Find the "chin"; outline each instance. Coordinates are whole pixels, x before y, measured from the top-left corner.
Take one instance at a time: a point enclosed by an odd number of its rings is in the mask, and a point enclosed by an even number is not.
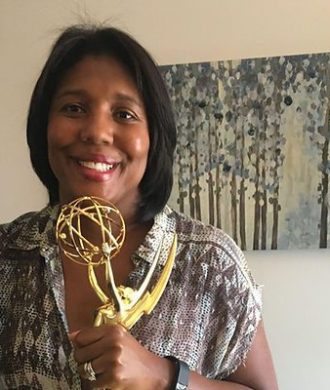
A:
[[[111,196],[107,193],[106,192],[99,189],[85,189],[83,190],[70,191],[63,193],[60,197],[61,203],[69,203],[74,200],[78,198],[86,196],[95,197],[111,201]]]

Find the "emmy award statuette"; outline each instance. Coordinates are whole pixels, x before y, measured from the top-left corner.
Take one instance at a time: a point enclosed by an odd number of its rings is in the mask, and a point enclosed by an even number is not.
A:
[[[140,319],[143,314],[150,314],[160,299],[168,281],[173,267],[177,243],[177,236],[175,234],[168,258],[161,274],[155,285],[151,286],[151,279],[159,260],[163,242],[159,246],[147,276],[137,290],[122,285],[116,286],[111,265],[111,259],[119,253],[125,239],[126,232],[125,223],[118,209],[111,203],[99,198],[84,196],[62,206],[56,225],[56,236],[59,247],[68,259],[87,267],[89,280],[91,286],[101,301],[100,307],[98,307],[93,326],[99,326],[103,324],[120,324],[129,330]],[[103,243],[100,245],[90,242],[83,230],[84,222],[96,224],[99,230],[99,240]],[[98,282],[94,268],[104,266],[105,276],[109,291],[103,291]]]

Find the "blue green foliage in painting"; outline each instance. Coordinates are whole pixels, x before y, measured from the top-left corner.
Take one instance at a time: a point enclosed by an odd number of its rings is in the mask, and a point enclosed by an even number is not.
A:
[[[177,120],[178,140],[175,168],[175,181],[170,202],[174,208],[227,231],[243,249],[325,248],[330,246],[329,197],[329,175],[330,171],[329,148],[330,133],[329,128],[329,54],[306,55],[162,66],[161,70],[168,87]]]

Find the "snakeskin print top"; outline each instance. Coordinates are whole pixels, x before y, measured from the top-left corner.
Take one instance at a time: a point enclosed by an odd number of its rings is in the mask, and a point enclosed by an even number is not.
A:
[[[156,281],[168,256],[174,233],[178,235],[178,245],[174,268],[164,293],[151,315],[142,317],[130,331],[145,347],[159,355],[173,355],[188,363],[190,368],[210,378],[224,379],[242,363],[249,349],[261,315],[261,304],[260,293],[248,270],[243,255],[232,240],[220,230],[193,220],[165,207],[164,211],[157,215],[153,226],[142,244],[133,256],[135,268],[129,276],[128,286],[138,287],[148,270],[159,243],[163,239],[160,263],[154,275]],[[68,329],[64,306],[64,284],[62,266],[54,236],[54,226],[58,213],[58,207],[47,207],[40,212],[26,214],[9,224],[0,226],[0,389],[81,389],[81,384],[73,357],[72,346],[67,335]]]

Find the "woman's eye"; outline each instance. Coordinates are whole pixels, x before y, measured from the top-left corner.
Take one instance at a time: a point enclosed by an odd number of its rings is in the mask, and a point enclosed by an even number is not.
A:
[[[135,116],[131,113],[128,111],[122,110],[117,112],[116,113],[116,117],[120,120],[134,120],[135,118]]]
[[[84,108],[81,105],[77,104],[66,104],[62,109],[62,111],[68,114],[77,115],[75,114],[80,114],[85,112]]]

